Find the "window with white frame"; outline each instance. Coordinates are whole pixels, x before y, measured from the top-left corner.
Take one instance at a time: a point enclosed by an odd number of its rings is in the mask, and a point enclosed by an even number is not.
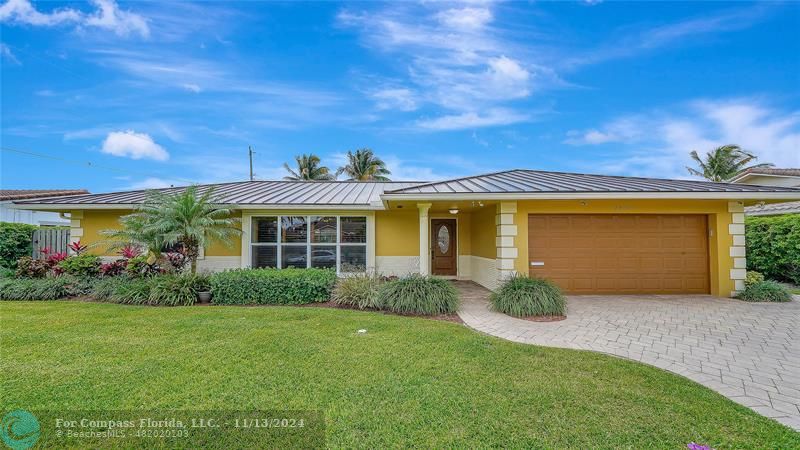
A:
[[[353,216],[270,216],[268,217],[253,217],[251,223],[251,266],[255,268],[271,267],[276,268],[334,268],[339,272],[362,272],[366,270],[367,234],[367,217]]]

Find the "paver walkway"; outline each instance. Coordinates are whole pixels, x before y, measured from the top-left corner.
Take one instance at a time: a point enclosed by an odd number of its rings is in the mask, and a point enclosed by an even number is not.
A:
[[[456,283],[461,295],[462,303],[458,314],[468,326],[482,332],[516,342],[546,346],[598,351],[635,360],[679,374],[710,388],[745,406],[800,431],[800,303],[797,296],[792,303],[776,304],[750,303],[707,296],[569,296],[567,318],[558,322],[533,322],[514,318],[488,309],[489,291],[475,283],[460,281]]]

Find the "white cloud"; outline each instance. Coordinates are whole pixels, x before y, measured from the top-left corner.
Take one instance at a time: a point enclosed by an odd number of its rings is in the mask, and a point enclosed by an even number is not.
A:
[[[92,0],[92,2],[98,9],[95,13],[86,17],[84,24],[88,26],[92,26],[109,30],[120,36],[126,36],[132,34],[138,34],[145,38],[149,37],[150,31],[147,21],[144,17],[128,11],[124,11],[119,8],[115,1],[111,0]]]
[[[469,112],[453,115],[447,115],[431,119],[419,120],[416,124],[423,129],[440,131],[447,130],[453,130],[484,127],[513,124],[529,120],[531,116],[506,109],[497,108],[489,110],[484,113]]]
[[[33,6],[29,0],[9,0],[0,7],[0,22],[4,22],[38,26],[55,26],[65,24],[73,24],[79,27],[91,27],[109,30],[120,36],[127,36],[131,34],[137,34],[145,38],[149,37],[150,30],[146,19],[140,15],[120,9],[114,0],[92,0],[91,3],[97,8],[93,13],[87,14],[79,10],[70,8],[63,8],[55,9],[49,12],[40,12]]]
[[[751,99],[735,99],[731,100],[699,100],[680,105],[675,111],[647,113],[615,120],[600,128],[583,131],[569,131],[565,142],[576,145],[616,144],[615,150],[608,163],[600,168],[612,173],[669,177],[687,177],[685,166],[692,164],[687,154],[694,149],[701,155],[720,145],[735,144],[758,156],[758,162],[774,164],[778,167],[800,167],[800,111],[787,111],[772,107]]]
[[[0,58],[5,59],[14,64],[19,65],[21,64],[12,51],[9,46],[3,43],[0,43]]]
[[[149,177],[139,181],[131,184],[125,187],[126,190],[135,190],[156,189],[167,188],[175,186],[183,186],[187,184],[186,182],[178,182],[173,180],[169,180],[155,177]]]
[[[199,85],[192,83],[185,83],[181,86],[188,91],[196,93],[198,93],[202,91],[201,87]]]
[[[375,100],[378,109],[385,110],[391,110],[412,111],[418,108],[414,93],[410,89],[402,88],[385,88],[370,93],[371,97]]]
[[[169,155],[163,147],[154,142],[152,138],[147,134],[143,133],[137,133],[131,130],[126,131],[110,132],[102,144],[102,152],[116,156],[125,157],[129,157],[133,159],[151,159],[159,161],[165,161],[169,159]]]
[[[397,4],[386,8],[368,12],[343,11],[338,16],[339,24],[358,30],[366,46],[390,53],[407,68],[407,85],[397,88],[415,93],[414,102],[415,110],[431,104],[442,109],[440,119],[417,121],[418,125],[428,129],[449,129],[465,127],[462,123],[472,123],[476,126],[491,126],[517,122],[524,114],[514,112],[508,101],[528,98],[536,88],[561,83],[557,75],[550,69],[527,58],[528,48],[505,37],[508,30],[494,24],[493,3],[486,2],[472,4],[442,7],[443,3],[425,3],[418,5]],[[506,119],[499,119],[500,113],[483,113],[491,110],[502,110]]]
[[[436,16],[439,21],[444,25],[449,27],[458,29],[475,30],[485,27],[493,18],[492,12],[487,8],[465,7],[463,8],[454,8],[439,12]]]

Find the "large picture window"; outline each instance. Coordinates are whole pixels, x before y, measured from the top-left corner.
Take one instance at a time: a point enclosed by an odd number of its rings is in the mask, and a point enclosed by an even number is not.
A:
[[[269,267],[274,268],[334,268],[339,272],[365,272],[367,256],[366,254],[367,230],[366,217],[352,216],[270,216],[268,217],[253,217],[251,224],[251,266],[255,268]]]

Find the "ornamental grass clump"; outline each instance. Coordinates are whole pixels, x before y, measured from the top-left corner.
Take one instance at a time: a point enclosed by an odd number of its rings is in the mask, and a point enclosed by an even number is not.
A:
[[[739,294],[737,298],[750,302],[788,302],[792,300],[792,294],[782,285],[774,281],[767,280],[747,285],[744,291]]]
[[[451,282],[443,279],[415,274],[392,281],[387,282],[380,287],[377,299],[381,309],[399,313],[406,313],[427,315],[452,314],[456,312],[459,302],[458,292]]]
[[[337,282],[332,294],[332,299],[335,304],[343,306],[352,307],[360,309],[379,309],[381,305],[378,300],[378,295],[379,289],[383,282],[380,277],[370,274],[354,274],[339,279]]]
[[[499,289],[490,296],[493,309],[508,315],[516,317],[541,316],[563,316],[566,312],[566,300],[560,289],[555,284],[548,280],[537,278],[533,278],[523,275],[514,275],[502,283]]]

